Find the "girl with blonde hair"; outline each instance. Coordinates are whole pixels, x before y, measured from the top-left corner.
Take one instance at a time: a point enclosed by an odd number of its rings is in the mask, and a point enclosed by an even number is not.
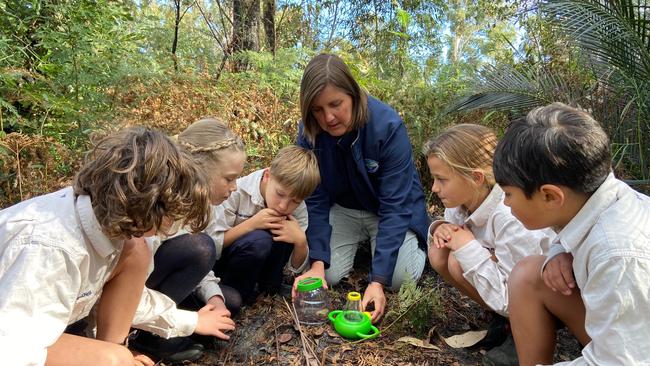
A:
[[[553,235],[551,231],[529,231],[511,214],[510,210],[504,203],[504,192],[495,181],[492,169],[492,161],[497,142],[496,136],[488,127],[472,124],[461,124],[449,128],[427,142],[423,149],[431,175],[434,181],[431,189],[440,199],[445,207],[444,220],[434,221],[429,228],[428,255],[431,266],[449,283],[487,309],[499,314],[492,323],[485,340],[482,345],[489,348],[503,343],[508,335],[507,328],[508,300],[507,280],[514,265],[526,256],[543,253],[548,247]],[[485,355],[488,360],[495,353],[501,354],[503,350],[495,349]],[[503,347],[509,347],[510,355],[515,356],[513,344],[509,342]]]
[[[206,118],[195,122],[176,136],[177,143],[184,150],[189,153],[197,164],[210,189],[211,219],[203,232],[193,234],[183,229],[173,235],[154,241],[154,270],[149,276],[146,283],[147,287],[162,292],[182,307],[193,309],[201,308],[205,304],[210,305],[212,310],[222,316],[217,331],[217,338],[228,339],[224,331],[234,329],[234,323],[230,317],[232,313],[236,313],[241,305],[240,295],[233,288],[221,285],[219,280],[212,271],[214,265],[221,253],[222,239],[215,229],[215,223],[218,216],[222,214],[218,206],[229,197],[231,192],[236,191],[236,179],[242,172],[246,157],[242,140],[231,131],[226,124],[216,118]],[[133,348],[171,363],[196,360],[202,355],[203,346],[186,337],[180,338],[164,339],[145,332],[140,332],[131,342]]]

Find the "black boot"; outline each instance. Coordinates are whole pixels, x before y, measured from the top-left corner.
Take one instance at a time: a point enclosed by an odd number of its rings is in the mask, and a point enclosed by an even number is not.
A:
[[[177,337],[166,339],[157,336],[145,331],[139,330],[133,339],[130,340],[129,347],[135,350],[163,361],[163,362],[175,364],[187,361],[195,361],[203,356],[204,346],[191,340],[189,337]]]
[[[491,349],[498,346],[502,344],[510,334],[510,327],[508,318],[502,316],[494,313],[491,321],[488,325],[487,334],[483,339],[473,346],[477,348]]]
[[[503,343],[503,344],[488,351],[483,358],[483,366],[515,366],[519,365],[515,344],[512,336],[509,336]]]

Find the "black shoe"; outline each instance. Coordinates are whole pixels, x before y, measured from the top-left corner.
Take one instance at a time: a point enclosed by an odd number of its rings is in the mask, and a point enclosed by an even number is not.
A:
[[[178,337],[167,339],[162,338],[145,331],[138,331],[134,338],[130,340],[129,347],[145,354],[159,359],[165,362],[174,364],[186,361],[195,361],[202,357],[204,348],[202,344],[194,342],[188,337]]]
[[[503,344],[506,339],[510,334],[510,327],[508,319],[498,314],[494,313],[491,321],[488,326],[487,334],[483,339],[473,346],[477,348],[491,349],[500,345]]]
[[[512,336],[509,336],[503,343],[503,344],[488,351],[483,358],[483,366],[515,366],[519,365],[515,344]]]

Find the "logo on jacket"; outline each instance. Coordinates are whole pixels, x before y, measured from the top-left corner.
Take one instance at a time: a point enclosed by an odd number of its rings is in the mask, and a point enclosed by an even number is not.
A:
[[[374,173],[378,171],[379,165],[377,161],[370,159],[364,159],[365,164],[367,172],[370,173]]]

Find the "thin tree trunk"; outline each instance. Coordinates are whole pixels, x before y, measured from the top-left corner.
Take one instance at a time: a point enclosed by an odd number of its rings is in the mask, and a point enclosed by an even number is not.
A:
[[[174,0],[175,14],[175,18],[174,35],[171,50],[172,57],[174,64],[174,70],[178,72],[178,62],[176,53],[177,49],[178,41],[179,26],[181,18],[181,0]]]
[[[266,38],[269,49],[275,58],[276,48],[276,39],[275,22],[276,0],[264,0],[264,4],[263,23],[265,31]]]

